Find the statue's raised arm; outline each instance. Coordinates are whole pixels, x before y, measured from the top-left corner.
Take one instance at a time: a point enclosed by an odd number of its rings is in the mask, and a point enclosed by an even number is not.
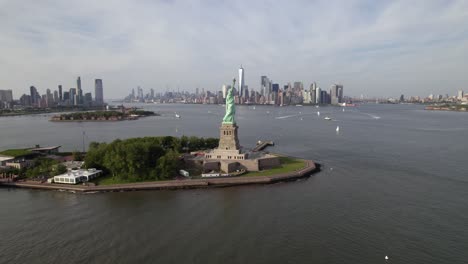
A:
[[[234,96],[233,92],[235,85],[235,79],[233,79],[233,83],[232,87],[228,90],[226,97],[226,111],[225,115],[223,119],[223,123],[231,124],[235,124],[235,109]]]

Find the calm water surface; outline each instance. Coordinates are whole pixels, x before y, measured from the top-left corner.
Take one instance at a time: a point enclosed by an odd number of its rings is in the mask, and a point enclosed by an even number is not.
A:
[[[322,171],[306,180],[262,186],[250,186],[203,190],[147,191],[122,193],[76,194],[63,192],[11,189],[0,189],[0,263],[385,263],[384,255],[391,257],[388,263],[468,263],[468,257],[468,113],[423,111],[421,106],[405,105],[365,105],[355,108],[320,107],[237,107],[237,116],[241,145],[251,147],[258,140],[274,140],[277,145],[269,150],[316,160],[323,165]],[[117,138],[163,135],[217,136],[224,109],[221,105],[145,105],[147,109],[158,111],[163,116],[113,123],[51,123],[46,115],[0,118],[0,149],[36,145],[61,145],[63,150],[82,149],[82,134],[85,130],[85,141],[110,141]],[[174,118],[174,111],[181,115],[181,119]],[[326,116],[332,117],[333,121],[322,120]],[[334,132],[339,125],[340,133]]]

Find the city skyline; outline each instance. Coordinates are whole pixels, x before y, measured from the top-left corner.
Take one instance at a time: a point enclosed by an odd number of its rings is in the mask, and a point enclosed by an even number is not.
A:
[[[345,83],[349,95],[383,96],[444,94],[459,90],[467,90],[468,82],[464,72],[468,65],[464,59],[468,54],[468,37],[463,26],[468,23],[468,3],[464,1],[426,1],[409,4],[404,1],[348,1],[344,2],[328,1],[307,2],[297,1],[288,4],[239,1],[207,4],[182,1],[138,2],[124,1],[115,6],[107,2],[75,1],[64,3],[55,0],[50,3],[3,1],[1,5],[0,27],[3,31],[0,60],[0,89],[13,91],[15,95],[27,93],[31,84],[43,90],[81,75],[83,88],[93,87],[94,75],[104,79],[109,90],[105,98],[120,98],[126,95],[129,88],[139,85],[161,92],[179,87],[186,90],[205,89],[218,89],[234,76],[231,65],[243,65],[246,71],[245,82],[249,89],[258,89],[258,76],[269,75],[279,84],[299,80],[305,83],[318,82],[324,87],[334,83]],[[240,39],[243,41],[226,41],[226,39]]]

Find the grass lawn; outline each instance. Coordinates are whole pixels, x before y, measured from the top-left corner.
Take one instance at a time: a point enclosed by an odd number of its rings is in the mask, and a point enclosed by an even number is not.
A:
[[[107,175],[105,176],[99,177],[91,181],[97,185],[106,185],[119,184],[132,183],[132,181],[126,180],[122,180],[113,178],[111,175]]]
[[[305,167],[306,166],[306,162],[304,160],[300,159],[293,158],[287,157],[280,157],[281,163],[281,167],[279,167],[263,171],[255,172],[249,172],[241,176],[268,176],[285,173],[301,169]]]
[[[98,185],[107,185],[122,184],[135,183],[150,182],[161,181],[157,179],[151,180],[145,180],[141,181],[131,180],[126,180],[116,179],[114,178],[110,175],[104,175],[106,176],[99,177],[90,181]],[[165,180],[169,180],[171,179],[167,179]]]

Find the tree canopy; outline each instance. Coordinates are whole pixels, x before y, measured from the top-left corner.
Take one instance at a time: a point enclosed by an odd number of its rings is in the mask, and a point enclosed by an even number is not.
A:
[[[110,174],[115,178],[121,180],[133,181],[154,180],[167,179],[176,175],[178,170],[181,166],[180,153],[205,149],[215,148],[218,144],[218,139],[214,138],[183,137],[179,138],[168,136],[163,137],[152,137],[134,138],[123,140],[118,139],[110,143],[103,143],[91,142],[89,146],[89,150],[84,160],[86,168],[96,168],[101,169]]]

